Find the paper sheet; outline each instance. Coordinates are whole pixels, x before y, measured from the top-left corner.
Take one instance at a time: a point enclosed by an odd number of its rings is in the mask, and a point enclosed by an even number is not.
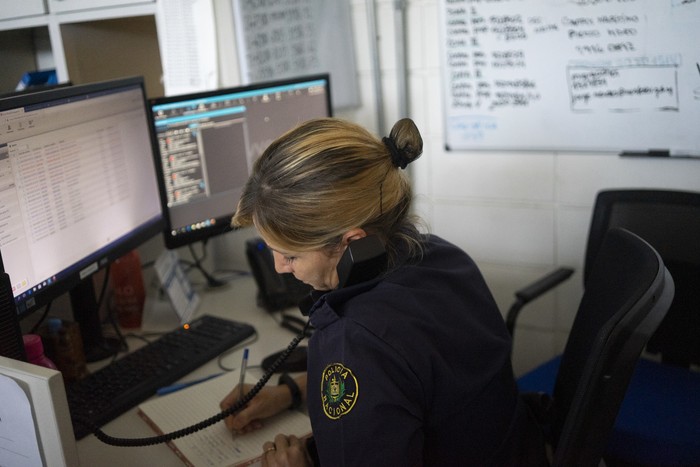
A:
[[[0,466],[33,467],[42,464],[37,437],[32,415],[32,409],[28,397],[16,381],[4,375],[0,375],[0,424]]]
[[[158,12],[156,16],[161,59],[163,66],[165,95],[174,95],[216,89],[218,82],[218,69],[217,46],[214,22],[214,10],[212,0],[170,0],[157,2]]]
[[[188,278],[180,265],[177,253],[171,250],[166,250],[160,255],[155,264],[155,268],[161,284],[182,324],[190,321],[200,302],[200,297],[192,288]]]
[[[246,462],[261,455],[263,443],[274,439],[277,433],[294,434],[301,437],[311,433],[311,426],[308,416],[298,411],[286,411],[267,421],[262,429],[243,435],[234,435],[227,430],[223,421],[191,435],[175,440],[171,446],[187,465],[204,466],[228,466]],[[147,401],[139,406],[141,416],[150,420],[161,432],[166,433],[178,430],[208,418],[218,413],[219,403],[233,388],[238,382],[238,371],[233,371],[202,383],[165,396]]]

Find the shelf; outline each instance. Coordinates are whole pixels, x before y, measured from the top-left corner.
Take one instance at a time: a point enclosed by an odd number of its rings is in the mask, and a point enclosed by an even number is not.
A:
[[[73,12],[85,10],[94,10],[107,7],[124,7],[130,5],[147,3],[154,4],[156,0],[48,0],[48,9],[53,13],[58,13]]]
[[[147,93],[151,97],[163,95],[163,86],[161,82],[162,70],[155,18],[154,16],[142,16],[75,23],[61,24],[60,29],[68,74],[74,85],[129,76],[144,76]]]
[[[49,4],[51,13],[0,20],[0,54],[3,58],[3,66],[0,72],[0,93],[11,92],[25,72],[55,68],[60,82],[70,81],[77,84],[131,76],[144,76],[148,96],[160,96],[165,92],[162,83],[162,70],[156,23],[156,1],[130,0],[54,0]],[[17,0],[0,0],[0,6],[5,2]],[[87,5],[95,8],[84,9]]]
[[[44,0],[24,0],[20,1],[14,0],[0,0],[0,20],[18,19],[45,14],[47,12]]]

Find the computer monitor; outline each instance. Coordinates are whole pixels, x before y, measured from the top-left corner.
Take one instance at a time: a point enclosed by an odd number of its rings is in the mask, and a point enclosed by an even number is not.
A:
[[[65,293],[70,292],[74,318],[80,325],[87,360],[97,360],[110,354],[102,334],[92,275],[163,230],[163,218],[154,162],[154,141],[142,79],[137,77],[50,90],[0,100],[0,249],[5,270],[10,277],[16,310],[20,319]]]
[[[0,356],[0,390],[4,403],[17,410],[10,410],[4,406],[0,443],[0,465],[21,465],[70,466],[79,465],[79,456],[71,422],[63,379],[59,371]]]
[[[230,221],[253,163],[270,143],[286,131],[308,119],[331,116],[332,112],[329,74],[316,75],[233,88],[176,96],[156,98],[149,101],[156,138],[161,196],[166,223],[164,237],[166,246],[172,249],[207,239],[231,230]]]

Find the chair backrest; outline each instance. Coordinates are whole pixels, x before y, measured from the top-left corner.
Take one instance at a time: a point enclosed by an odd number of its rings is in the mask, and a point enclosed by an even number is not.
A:
[[[647,351],[660,354],[664,362],[687,367],[691,364],[700,364],[700,193],[668,190],[629,190],[608,190],[600,192],[597,197],[590,226],[584,271],[584,285],[587,280],[592,263],[598,252],[605,232],[612,227],[621,227],[637,234],[653,246],[661,256],[675,283],[675,297],[667,316],[647,345]]]
[[[597,465],[602,456],[608,435],[611,431],[636,363],[647,341],[664,317],[673,297],[673,281],[658,253],[640,237],[624,229],[614,228],[608,231],[601,244],[596,258],[591,266],[584,293],[563,354],[554,389],[554,413],[553,428],[556,445],[554,465]]]

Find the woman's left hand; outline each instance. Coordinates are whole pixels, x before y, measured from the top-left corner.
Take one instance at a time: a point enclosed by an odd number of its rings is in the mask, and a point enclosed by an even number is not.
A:
[[[312,465],[306,447],[305,441],[293,435],[287,436],[279,433],[275,438],[273,442],[269,441],[263,444],[262,467],[308,467]]]

